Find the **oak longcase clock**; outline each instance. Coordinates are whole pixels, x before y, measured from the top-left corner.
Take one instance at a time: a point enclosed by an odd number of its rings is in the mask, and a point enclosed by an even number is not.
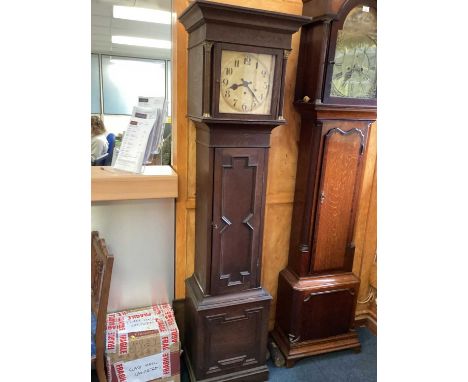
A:
[[[266,360],[267,327],[271,297],[261,286],[262,239],[270,133],[274,127],[286,123],[282,114],[286,64],[291,47],[291,37],[303,24],[310,22],[310,18],[220,4],[209,1],[195,1],[178,18],[189,33],[188,60],[188,115],[197,125],[196,172],[195,272],[186,282],[185,325],[185,352],[190,376],[193,381],[264,381],[268,379]]]
[[[313,16],[313,21],[302,28],[294,105],[301,116],[301,129],[288,265],[279,275],[275,325],[273,336],[287,359],[287,365],[292,366],[296,360],[306,356],[343,349],[360,349],[360,342],[354,327],[355,311],[360,279],[352,272],[355,247],[353,240],[355,223],[369,132],[376,117],[377,81],[377,2],[370,0],[304,0],[303,15]]]

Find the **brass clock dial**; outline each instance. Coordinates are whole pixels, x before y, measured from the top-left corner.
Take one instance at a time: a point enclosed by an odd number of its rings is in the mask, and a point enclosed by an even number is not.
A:
[[[376,22],[376,13],[375,9],[365,6],[360,5],[351,10],[344,23],[342,30],[338,31],[338,35],[336,47],[332,74],[330,96],[335,97],[358,98],[367,99],[376,98],[377,86],[377,64],[376,59],[377,45]]]
[[[223,50],[221,56],[221,73],[220,80],[219,113],[226,113],[258,114],[265,115],[270,114],[271,110],[271,104],[273,79],[275,64],[275,55]]]

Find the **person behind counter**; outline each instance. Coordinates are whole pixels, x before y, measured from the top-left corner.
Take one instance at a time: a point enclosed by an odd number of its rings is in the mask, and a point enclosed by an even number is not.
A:
[[[108,149],[108,143],[106,137],[106,130],[103,122],[99,116],[91,116],[91,160],[92,162],[106,153]]]

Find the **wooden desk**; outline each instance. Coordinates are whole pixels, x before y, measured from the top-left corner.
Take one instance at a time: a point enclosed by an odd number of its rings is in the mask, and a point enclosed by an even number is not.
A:
[[[102,201],[129,200],[142,199],[169,198],[176,198],[178,195],[178,182],[176,172],[169,166],[147,166],[143,174],[136,174],[124,172],[116,170],[109,166],[91,166],[92,175],[91,192],[91,202]]]

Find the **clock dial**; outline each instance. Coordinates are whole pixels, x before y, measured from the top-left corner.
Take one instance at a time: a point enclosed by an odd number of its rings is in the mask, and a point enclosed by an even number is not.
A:
[[[376,11],[372,8],[360,5],[351,10],[344,23],[342,30],[338,31],[338,37],[335,51],[334,64],[332,74],[330,95],[334,97],[356,98],[369,99],[376,98],[377,88],[377,64],[376,60],[377,44],[376,21]]]
[[[271,110],[271,104],[273,80],[275,61],[275,55],[223,50],[221,56],[221,66],[219,108],[219,113],[265,114],[270,114]]]

